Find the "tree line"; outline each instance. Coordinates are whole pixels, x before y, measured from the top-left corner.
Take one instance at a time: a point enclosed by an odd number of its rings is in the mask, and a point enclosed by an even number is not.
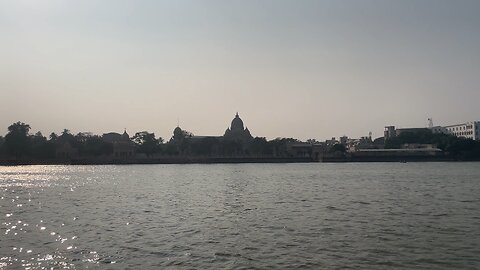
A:
[[[299,141],[292,138],[279,138],[269,141],[262,137],[256,137],[247,143],[237,141],[223,140],[217,137],[209,137],[193,140],[193,134],[184,130],[180,139],[174,137],[166,142],[160,137],[156,137],[154,133],[146,131],[142,131],[129,138],[136,152],[150,157],[156,155],[179,156],[177,155],[206,156],[287,156],[287,143]],[[21,122],[17,122],[10,125],[7,133],[4,137],[0,136],[0,159],[48,160],[56,158],[56,150],[67,143],[78,152],[79,157],[96,157],[113,155],[114,143],[105,141],[103,137],[87,132],[81,132],[73,135],[68,129],[64,129],[60,134],[52,133],[47,137],[40,132],[31,135],[31,125]]]
[[[71,134],[69,130],[65,129],[58,135],[52,132],[47,139],[40,131],[34,134],[30,134],[31,126],[21,122],[16,122],[9,126],[7,134],[3,137],[0,136],[0,157],[6,158],[23,159],[51,159],[55,158],[56,148],[59,145],[67,142],[77,149],[82,155],[89,156],[98,156],[104,154],[110,154],[113,150],[113,146],[103,141],[101,137],[97,135],[93,135],[89,133],[79,133],[76,135]]]
[[[401,148],[402,145],[407,144],[431,144],[444,151],[447,155],[460,160],[480,160],[480,141],[459,137],[453,135],[440,133],[432,133],[431,130],[421,130],[414,132],[404,132],[396,136],[385,140],[385,148],[390,149]]]
[[[138,132],[128,139],[137,154],[143,154],[148,157],[163,155],[168,156],[201,156],[220,157],[225,156],[229,157],[236,156],[263,157],[289,157],[287,144],[301,141],[291,138],[278,138],[270,141],[263,137],[254,137],[246,143],[245,141],[225,140],[219,137],[205,137],[197,138],[190,132],[182,130],[180,134],[176,134],[166,143],[162,137],[156,137],[154,133],[146,131]],[[92,158],[112,155],[114,151],[114,143],[105,141],[103,137],[87,132],[81,132],[74,135],[68,129],[64,129],[60,134],[52,133],[47,137],[40,132],[31,135],[31,126],[22,122],[17,122],[10,125],[7,133],[4,137],[0,136],[0,160],[14,159],[19,160],[44,160],[55,159],[58,147],[67,143],[78,152],[79,157]],[[473,140],[440,133],[434,134],[429,130],[423,130],[416,132],[404,132],[395,137],[382,140],[386,149],[402,148],[403,144],[431,144],[441,149],[449,156],[461,160],[480,160],[480,141]],[[326,153],[340,152],[345,154],[345,146],[338,143],[326,149]],[[306,143],[319,143],[314,140],[310,140]]]

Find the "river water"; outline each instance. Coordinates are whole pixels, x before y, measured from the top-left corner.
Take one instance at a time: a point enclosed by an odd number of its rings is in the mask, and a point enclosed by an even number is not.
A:
[[[119,166],[32,166],[0,167],[0,269],[125,269],[432,269],[480,269],[480,163],[355,163],[329,164],[306,164],[133,165]]]

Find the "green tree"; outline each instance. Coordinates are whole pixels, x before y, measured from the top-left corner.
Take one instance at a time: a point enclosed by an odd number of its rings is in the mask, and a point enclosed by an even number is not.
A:
[[[54,142],[58,139],[58,135],[56,133],[52,132],[49,136],[49,140],[53,142]]]
[[[8,127],[8,132],[5,137],[5,143],[6,150],[8,155],[12,156],[18,159],[24,157],[29,154],[30,150],[30,142],[29,133],[30,129],[31,129],[29,125],[22,122],[16,122]]]
[[[150,133],[146,131],[141,131],[143,132],[137,132],[132,138],[134,142],[137,146],[137,152],[141,153],[145,153],[147,156],[151,156],[151,155],[160,151],[161,151],[160,144],[163,143],[163,139],[160,136],[157,140],[154,133]]]
[[[405,144],[417,143],[420,144],[431,144],[442,150],[451,157],[462,160],[480,160],[480,142],[469,139],[458,137],[448,134],[439,133],[435,134],[427,130],[428,131],[414,132],[408,132],[402,133],[398,136],[385,140],[385,148],[400,148]]]
[[[52,143],[48,141],[47,140],[42,134],[41,132],[37,132],[35,135],[31,136],[31,154],[33,158],[40,159],[45,159],[54,157],[54,147]]]
[[[86,141],[90,138],[95,136],[90,132],[82,132],[78,133],[78,134],[74,136],[76,141],[80,143],[86,143]]]
[[[72,146],[76,144],[76,141],[77,143],[75,136],[73,134],[72,135],[68,129],[65,129],[61,132],[63,133],[59,136],[58,137],[58,141],[62,142],[63,143],[67,142],[71,144]]]

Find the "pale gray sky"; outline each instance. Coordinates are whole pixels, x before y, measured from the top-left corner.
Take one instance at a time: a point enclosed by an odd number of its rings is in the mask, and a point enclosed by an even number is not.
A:
[[[321,1],[193,1],[90,0],[74,1],[0,0],[0,134],[5,135],[8,125],[17,121],[29,122],[34,132],[40,130],[46,135],[68,128],[73,132],[88,131],[98,133],[127,130],[132,135],[137,131],[147,130],[169,139],[179,117],[181,127],[199,135],[222,135],[237,111],[254,136],[309,138],[323,139],[345,135],[358,138],[372,131],[375,137],[382,136],[383,126],[392,124],[400,127],[425,126],[430,116],[438,124],[452,124],[472,120],[480,120],[480,1],[341,0]]]

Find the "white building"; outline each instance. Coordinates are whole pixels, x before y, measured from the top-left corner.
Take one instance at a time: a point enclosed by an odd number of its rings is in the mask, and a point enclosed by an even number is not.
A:
[[[469,122],[461,124],[445,126],[437,126],[429,128],[431,129],[433,133],[441,133],[450,134],[455,136],[460,137],[476,140],[480,140],[480,121],[472,121],[474,122]]]

